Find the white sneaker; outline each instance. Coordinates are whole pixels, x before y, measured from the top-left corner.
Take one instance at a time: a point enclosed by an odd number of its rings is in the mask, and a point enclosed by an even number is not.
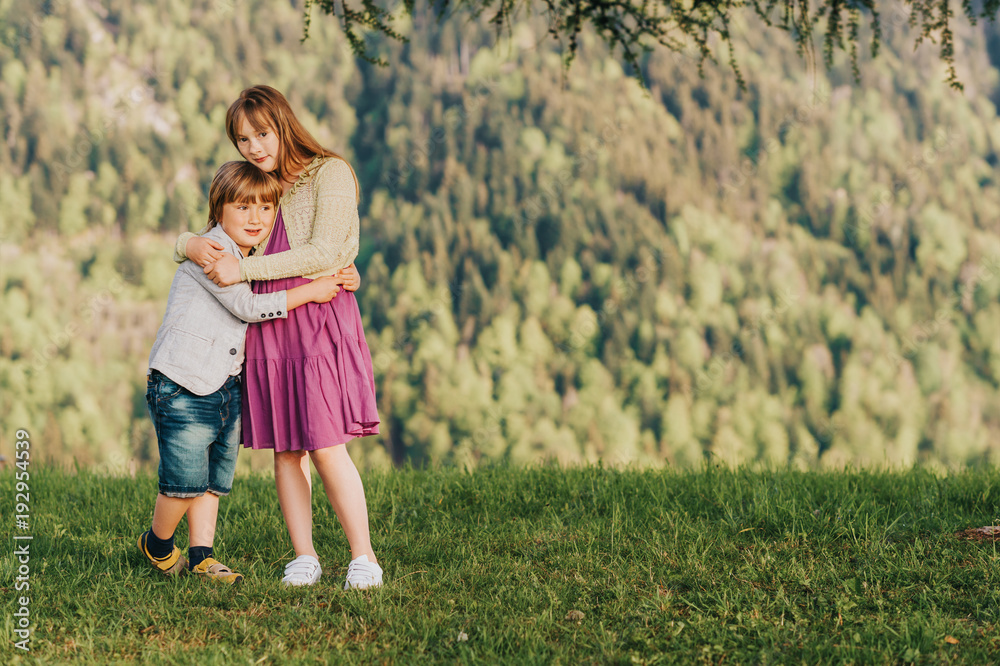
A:
[[[383,570],[378,564],[369,561],[367,555],[362,555],[350,562],[344,588],[345,590],[354,589],[365,589],[371,587],[381,587]]]
[[[287,586],[292,586],[313,585],[320,579],[322,572],[319,562],[315,557],[307,555],[302,555],[289,562],[285,567],[285,575],[282,579],[282,583]]]

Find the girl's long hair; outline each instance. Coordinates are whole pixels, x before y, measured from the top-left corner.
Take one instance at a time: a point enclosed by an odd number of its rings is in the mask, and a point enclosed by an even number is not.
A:
[[[239,128],[245,118],[256,132],[268,128],[277,133],[279,141],[276,174],[280,180],[287,181],[288,174],[302,172],[316,156],[333,157],[343,160],[350,168],[356,184],[356,196],[360,202],[360,189],[356,174],[350,164],[338,154],[322,146],[297,119],[283,94],[270,86],[256,85],[242,91],[238,99],[231,104],[226,114],[226,127],[229,138],[238,151]]]

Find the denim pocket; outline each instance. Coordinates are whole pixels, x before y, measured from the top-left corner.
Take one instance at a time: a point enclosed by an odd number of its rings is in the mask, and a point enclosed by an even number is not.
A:
[[[155,391],[155,398],[158,403],[172,399],[182,392],[184,388],[164,375],[162,373],[158,378],[157,385]]]

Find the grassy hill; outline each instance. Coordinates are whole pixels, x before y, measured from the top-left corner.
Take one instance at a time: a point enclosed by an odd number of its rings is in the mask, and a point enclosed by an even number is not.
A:
[[[270,478],[238,477],[231,497],[223,499],[216,553],[247,578],[241,589],[223,589],[188,578],[166,581],[139,559],[133,540],[149,524],[156,480],[77,473],[32,467],[30,517],[30,558],[31,653],[15,652],[11,621],[0,628],[5,663],[410,663],[416,659],[451,663],[993,663],[1000,640],[1000,587],[997,544],[957,539],[954,532],[995,522],[1000,480],[995,469],[976,469],[940,478],[926,471],[804,473],[706,467],[692,473],[550,467],[408,470],[365,475],[374,544],[388,582],[379,592],[342,592],[348,554],[346,543],[325,499],[315,502],[316,541],[325,572],[319,584],[307,590],[280,588],[282,565],[292,556]],[[16,612],[16,561],[10,547],[0,557],[0,589],[6,618]],[[15,484],[9,469],[0,474],[0,494],[13,498]]]
[[[997,459],[1000,428],[1000,250],[998,164],[998,33],[994,25],[959,28],[955,53],[966,93],[948,89],[934,45],[912,52],[913,36],[902,22],[888,25],[880,58],[862,63],[863,79],[855,84],[846,61],[818,70],[794,54],[792,43],[752,22],[734,26],[749,90],[741,92],[727,67],[707,67],[704,79],[685,53],[654,52],[641,63],[650,89],[643,91],[588,33],[574,67],[566,73],[540,21],[523,18],[499,41],[487,23],[456,18],[439,25],[428,11],[399,26],[412,41],[373,44],[393,65],[384,70],[353,60],[333,21],[316,20],[310,40],[300,44],[303,17],[295,3],[125,2],[32,3],[16,0],[0,6],[0,200],[6,213],[0,218],[0,391],[0,450],[10,456],[13,430],[26,427],[45,444],[39,454],[59,462],[151,468],[157,455],[142,396],[144,366],[174,269],[168,250],[177,232],[203,224],[207,186],[219,163],[238,156],[222,132],[224,109],[244,86],[264,81],[283,90],[318,139],[352,159],[362,185],[361,309],[374,358],[383,434],[355,446],[363,466],[538,462],[699,466],[705,459],[820,468],[849,464],[962,466]]]

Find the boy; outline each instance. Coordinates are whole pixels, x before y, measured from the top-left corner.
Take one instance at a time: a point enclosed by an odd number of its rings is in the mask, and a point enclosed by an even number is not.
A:
[[[325,303],[331,300],[350,277],[323,277],[296,288],[268,294],[254,294],[245,281],[225,288],[216,286],[198,266],[187,260],[178,268],[170,290],[166,313],[150,355],[146,399],[157,436],[160,457],[159,486],[151,528],[138,537],[138,548],[155,569],[167,575],[180,574],[187,564],[172,538],[183,515],[188,514],[190,537],[188,570],[198,575],[233,585],[244,578],[213,558],[213,545],[220,497],[230,492],[241,436],[241,400],[240,375],[244,357],[244,340],[248,323],[287,317],[288,311],[307,302]],[[204,236],[218,242],[228,251],[245,256],[271,232],[282,189],[275,178],[247,162],[228,162],[221,167],[212,182],[209,199],[209,230]]]

